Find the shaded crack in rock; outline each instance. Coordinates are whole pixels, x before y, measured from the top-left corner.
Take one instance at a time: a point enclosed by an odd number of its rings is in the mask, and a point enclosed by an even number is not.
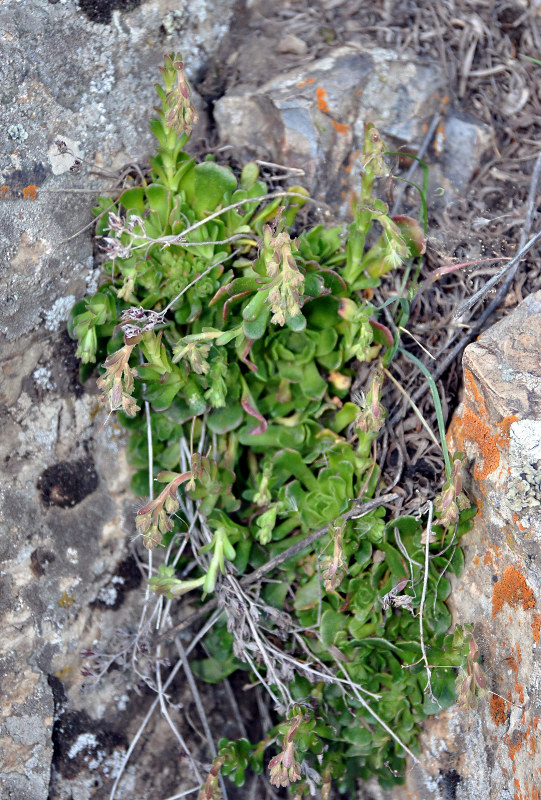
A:
[[[116,10],[127,12],[136,8],[141,4],[141,0],[79,0],[79,8],[84,15],[92,22],[107,25],[111,23],[112,13]]]

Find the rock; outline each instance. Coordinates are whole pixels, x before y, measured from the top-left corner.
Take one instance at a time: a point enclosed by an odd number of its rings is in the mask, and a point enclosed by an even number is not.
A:
[[[444,87],[444,79],[439,66],[435,64],[421,65],[406,57],[399,57],[395,52],[379,48],[374,48],[369,51],[373,64],[373,69],[364,84],[359,86],[360,96],[360,105],[355,124],[355,131],[359,140],[362,135],[364,123],[368,121],[374,122],[384,136],[391,137],[401,144],[418,144],[423,138],[423,127],[441,106],[441,97]]]
[[[80,386],[74,348],[64,329],[73,301],[96,289],[99,273],[93,264],[90,211],[96,196],[113,189],[117,170],[127,162],[145,161],[155,148],[148,127],[155,99],[153,86],[165,53],[181,48],[191,79],[201,72],[232,20],[234,0],[195,0],[184,10],[176,0],[80,0],[76,3],[34,0],[30,14],[23,3],[7,0],[0,7],[0,132],[0,335],[2,352],[0,391],[0,453],[5,476],[0,493],[0,587],[2,710],[0,721],[0,795],[11,800],[104,800],[140,721],[156,697],[150,690],[134,695],[138,677],[127,668],[108,672],[106,682],[94,684],[80,669],[100,671],[110,658],[129,651],[144,596],[131,525],[133,510],[122,432],[112,421],[103,429],[92,384]],[[246,78],[245,84],[231,87],[215,107],[222,135],[249,155],[304,168],[308,184],[340,200],[365,119],[379,123],[386,134],[415,145],[423,137],[423,125],[439,106],[442,77],[437,66],[415,66],[410,58],[350,43],[293,70],[305,42],[281,29],[263,53],[260,38],[222,63]],[[129,764],[116,798],[168,796],[194,787],[172,732],[161,716],[154,715],[137,752],[137,767]],[[501,624],[509,604],[504,597],[518,598],[514,618],[538,637],[540,627],[522,601],[538,588],[522,561],[520,546],[534,548],[524,531],[510,537],[518,553],[509,549],[505,525],[498,545],[502,562],[496,577],[502,602],[493,624]],[[509,426],[511,480],[504,490],[509,513],[525,525],[536,519],[535,478],[520,459],[536,427],[533,419],[520,417]],[[441,779],[448,794],[470,786],[456,747]],[[526,733],[521,719],[504,732],[511,716],[495,707],[500,753]],[[202,686],[204,703],[221,727],[227,702],[221,688]],[[171,688],[171,699],[180,706],[192,703],[181,674]],[[262,78],[250,83],[249,62],[257,57]],[[178,713],[174,719],[186,740],[196,738]],[[473,588],[464,615],[472,618],[476,596]],[[202,762],[209,757],[197,740],[193,754]],[[218,69],[207,85],[220,88],[223,75]],[[535,664],[522,647],[522,664],[533,671]],[[518,664],[516,649],[501,654]],[[474,729],[471,735],[482,753],[483,742]],[[512,671],[508,688],[517,695]],[[492,577],[490,561],[483,581]],[[526,589],[513,570],[523,573]]]
[[[329,50],[328,54],[291,68],[284,64],[284,73],[268,78],[269,69],[259,69],[255,75],[246,69],[250,59],[259,58],[249,35],[229,57],[228,64],[239,64],[240,81],[233,82],[215,103],[214,116],[220,139],[231,144],[241,159],[261,158],[306,171],[302,182],[315,197],[322,197],[332,206],[340,205],[342,216],[346,211],[350,189],[357,190],[360,165],[357,158],[362,142],[365,122],[374,122],[392,149],[411,147],[414,153],[423,141],[434,116],[439,113],[442,119],[434,134],[431,147],[425,158],[430,164],[430,203],[434,206],[447,203],[463,191],[480,165],[481,157],[492,140],[487,126],[449,106],[444,77],[438,64],[420,64],[406,54],[402,56],[391,50],[367,47],[353,42]],[[276,43],[277,51],[285,54],[294,52],[291,34]],[[289,184],[298,182],[298,177],[292,177]]]
[[[431,165],[429,177],[430,181],[430,195],[433,205],[444,205],[449,203],[451,198],[463,193],[471,179],[480,166],[482,155],[492,143],[492,136],[489,127],[468,115],[450,111],[437,128],[433,143],[435,163]],[[443,187],[444,193],[440,193]]]
[[[450,452],[460,450],[467,455],[466,488],[479,510],[473,530],[464,537],[465,569],[462,576],[454,582],[451,600],[454,620],[461,624],[472,623],[489,691],[480,698],[477,710],[465,712],[456,706],[426,721],[421,745],[422,765],[409,770],[405,786],[392,792],[393,800],[417,797],[429,800],[451,797],[457,800],[486,800],[492,797],[524,798],[537,796],[541,766],[539,743],[541,660],[541,571],[539,561],[541,534],[541,361],[541,291],[526,298],[515,311],[480,336],[477,342],[467,347],[464,356],[465,393],[463,402],[455,415],[449,433]]]
[[[280,53],[290,53],[298,55],[305,55],[308,49],[306,42],[292,34],[286,34],[283,39],[281,39],[277,46],[277,51]]]
[[[155,100],[154,88],[165,53],[182,47],[192,77],[227,30],[234,6],[232,0],[196,1],[182,17],[181,32],[165,22],[178,7],[176,0],[142,3],[137,0],[81,0],[77,3],[34,0],[31,10],[24,3],[8,0],[0,5],[0,250],[0,347],[2,353],[0,391],[2,486],[0,493],[1,540],[0,613],[3,634],[0,646],[2,709],[0,720],[0,795],[7,800],[50,800],[99,798],[102,784],[108,785],[125,751],[130,725],[129,708],[119,709],[120,698],[133,694],[129,678],[122,673],[108,687],[84,688],[80,650],[107,649],[118,627],[128,627],[140,616],[142,576],[131,551],[133,506],[121,432],[113,422],[100,432],[103,420],[91,388],[80,386],[74,348],[64,329],[73,302],[96,288],[90,213],[96,197],[115,184],[115,171],[129,161],[145,161],[155,148],[148,126]],[[162,768],[146,764],[159,783],[152,790],[165,797],[179,787],[177,767],[164,779]],[[134,796],[149,796],[149,789],[131,774]],[[176,764],[179,748],[169,746],[170,761]],[[170,734],[156,721],[156,735]],[[143,709],[150,697],[138,701]]]
[[[506,541],[533,558],[537,556],[541,538],[541,487],[536,469],[541,456],[541,362],[538,355],[541,350],[541,291],[525,299],[514,312],[484,333],[466,349],[464,357],[465,397],[462,409],[455,417],[450,434],[458,449],[464,451],[473,461],[474,492],[484,517],[489,520],[493,528],[505,532]]]
[[[284,75],[277,75],[261,85],[240,84],[234,87],[215,103],[214,114],[221,140],[228,141],[247,158],[260,157],[262,150],[270,161],[305,170],[304,184],[313,192],[324,191],[329,200],[329,187],[337,196],[348,178],[343,164],[362,139],[364,122],[372,121],[380,126],[382,133],[404,143],[413,143],[422,138],[423,123],[430,118],[439,102],[438,93],[444,80],[437,66],[418,66],[408,59],[401,59],[394,52],[377,48],[364,48],[354,43],[336,48],[326,57],[308,62]],[[254,104],[260,107],[264,102],[269,112],[263,117],[253,113]]]

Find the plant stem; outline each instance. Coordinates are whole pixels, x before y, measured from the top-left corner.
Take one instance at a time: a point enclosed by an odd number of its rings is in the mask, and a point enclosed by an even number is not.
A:
[[[451,464],[445,436],[445,423],[443,418],[443,414],[440,397],[434,380],[431,374],[425,365],[416,357],[403,348],[398,348],[399,352],[412,362],[422,373],[426,379],[432,394],[436,415],[441,445],[445,463],[445,469],[448,480],[451,480]]]
[[[327,524],[309,535],[304,539],[292,545],[287,549],[248,575],[244,576],[239,582],[241,586],[245,587],[259,580],[266,574],[290,558],[298,554],[328,533],[332,524]],[[204,604],[200,609],[178,624],[156,637],[155,642],[169,641],[203,617],[211,610],[215,609],[219,603],[215,597]],[[347,519],[360,517],[380,506],[389,503],[399,498],[398,494],[392,493],[378,497],[355,506],[343,515],[341,519]]]

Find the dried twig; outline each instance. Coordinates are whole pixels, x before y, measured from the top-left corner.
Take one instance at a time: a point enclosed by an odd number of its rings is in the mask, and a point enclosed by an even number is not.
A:
[[[200,785],[198,785],[182,792],[165,798],[165,800],[180,800],[185,797],[189,796],[189,795],[199,791],[200,789]]]
[[[243,587],[247,586],[260,580],[263,576],[288,559],[298,554],[328,533],[331,525],[325,525],[300,541],[292,545],[257,569],[242,578],[238,583]],[[213,598],[192,615],[155,638],[156,642],[171,640],[179,633],[188,628],[207,614],[210,610],[214,610],[218,606],[217,598]],[[344,520],[362,516],[377,507],[391,502],[400,496],[395,493],[383,495],[355,506],[350,511],[343,515]]]
[[[109,796],[109,800],[114,800],[120,780],[135,748],[155,710],[159,704],[159,698],[155,698],[145,716],[133,738],[123,759],[118,770],[116,777]],[[183,664],[182,659],[179,659],[171,671],[167,679],[162,688],[164,692],[171,683]]]
[[[175,637],[175,645],[179,654],[187,681],[189,686],[203,727],[210,751],[214,759],[217,758],[217,752],[206,713],[185,651],[179,636]],[[220,783],[224,800],[228,800],[227,791],[223,777],[220,773]]]
[[[526,244],[519,249],[519,251],[504,268],[485,283],[482,288],[460,306],[453,315],[453,319],[456,321],[460,319],[466,311],[470,310],[489,290],[514,268],[517,269],[520,261],[529,251],[541,237],[541,231],[538,231]]]
[[[171,718],[166,703],[166,698],[161,679],[160,658],[160,652],[161,648],[159,644],[156,649],[156,666],[157,688],[161,712],[179,743],[182,750],[187,756],[197,779],[202,783],[203,779],[193,758],[188,748],[184,739]]]
[[[441,445],[425,419],[422,413],[413,400],[407,392],[388,370],[384,368],[384,372],[400,392],[407,400],[411,406],[413,411],[427,431],[431,439],[437,446],[441,448]]]

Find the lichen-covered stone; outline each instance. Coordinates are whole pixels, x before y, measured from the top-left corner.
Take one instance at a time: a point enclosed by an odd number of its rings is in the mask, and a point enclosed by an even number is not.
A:
[[[330,200],[334,188],[338,195],[347,179],[344,163],[362,140],[364,122],[374,122],[384,134],[403,143],[413,143],[422,136],[423,125],[439,105],[439,92],[443,85],[442,73],[437,65],[419,66],[406,57],[401,59],[395,52],[378,48],[368,48],[352,43],[334,49],[325,57],[315,60],[305,60],[302,66],[282,74],[277,73],[258,85],[248,82],[236,85],[215,103],[214,114],[220,136],[248,157],[267,158],[286,166],[303,169],[305,174],[301,181],[312,192],[322,191]],[[254,107],[261,110],[264,104],[266,109],[265,113],[254,113]],[[290,181],[300,181],[294,175]]]
[[[393,800],[417,797],[427,800],[488,800],[493,797],[524,800],[537,797],[541,778],[541,752],[539,746],[541,711],[541,599],[539,478],[541,462],[541,291],[526,298],[514,312],[481,335],[464,353],[465,397],[453,420],[449,434],[450,449],[466,453],[465,487],[479,509],[473,529],[462,540],[466,558],[464,574],[454,584],[451,602],[454,619],[461,624],[472,623],[488,690],[480,698],[477,710],[465,712],[456,706],[426,722],[421,743],[421,764],[408,771],[406,785],[392,793]]]
[[[148,126],[155,103],[154,87],[165,53],[181,49],[193,76],[227,30],[234,5],[230,0],[192,2],[176,27],[166,22],[179,9],[176,0],[81,0],[77,3],[37,0],[27,3],[8,0],[0,4],[0,225],[0,399],[2,484],[0,490],[0,625],[0,669],[2,704],[0,719],[0,796],[8,800],[87,800],[105,792],[125,752],[130,718],[127,697],[133,689],[125,675],[85,696],[80,650],[107,646],[119,626],[132,624],[140,615],[142,575],[132,556],[130,562],[132,498],[128,491],[130,474],[122,452],[123,435],[113,420],[101,431],[104,419],[90,385],[84,389],[78,382],[78,364],[64,327],[74,301],[95,290],[99,272],[94,266],[91,209],[96,197],[114,189],[117,170],[128,162],[145,161],[155,148]],[[156,767],[158,794],[165,796],[178,786],[178,768],[165,779]],[[142,797],[146,792],[133,778],[132,789]]]

